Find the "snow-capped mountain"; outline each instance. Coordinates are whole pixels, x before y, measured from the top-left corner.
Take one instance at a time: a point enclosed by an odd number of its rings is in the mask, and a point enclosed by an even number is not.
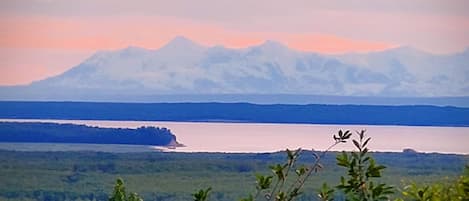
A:
[[[336,56],[340,61],[384,74],[388,77],[389,81],[388,90],[385,90],[386,93],[397,96],[403,95],[432,96],[467,96],[469,93],[469,48],[463,52],[455,54],[443,55],[436,55],[417,50],[410,47],[400,47],[384,51],[365,54],[349,54]]]
[[[436,55],[405,47],[363,54],[325,55],[293,50],[278,42],[268,41],[260,45],[239,49],[231,49],[220,46],[208,47],[197,44],[183,37],[177,37],[161,48],[156,50],[131,47],[116,51],[106,51],[98,52],[83,62],[60,75],[43,80],[34,82],[28,86],[14,89],[17,95],[21,96],[20,91],[31,96],[46,97],[60,94],[69,98],[108,94],[113,96],[126,95],[187,94],[304,94],[364,96],[469,96],[469,49],[461,53],[449,55]]]

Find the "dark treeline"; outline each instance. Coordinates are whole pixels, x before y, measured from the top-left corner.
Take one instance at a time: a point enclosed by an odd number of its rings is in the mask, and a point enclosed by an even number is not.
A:
[[[263,105],[244,103],[103,103],[81,102],[11,102],[0,102],[0,118],[37,119],[74,119],[97,120],[133,120],[156,121],[225,121],[271,123],[301,123],[324,124],[348,124],[371,125],[401,125],[424,126],[469,126],[469,108],[429,106],[381,106],[359,105],[291,105],[276,104],[272,105]]]
[[[168,128],[149,127],[141,127],[136,129],[122,128],[108,128],[92,127],[84,125],[48,123],[36,123],[26,122],[22,123],[18,122],[0,122],[0,142],[40,142],[63,143],[82,143],[105,144],[126,144],[149,145],[168,145],[174,140],[175,142],[175,137]]]

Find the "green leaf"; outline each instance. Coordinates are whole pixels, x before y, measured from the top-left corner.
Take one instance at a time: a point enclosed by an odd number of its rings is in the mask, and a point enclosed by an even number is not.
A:
[[[344,167],[348,167],[349,165],[349,161],[348,156],[345,152],[341,152],[343,153],[337,155],[336,157],[337,165]]]
[[[267,176],[259,175],[260,174],[256,175],[256,185],[257,183],[256,189],[260,190],[264,190],[270,188],[270,186],[272,182],[273,176]]]
[[[364,148],[360,154],[361,157],[365,156],[368,152],[370,150],[368,148]],[[366,162],[366,158],[362,161]],[[369,158],[368,156],[367,158]]]
[[[210,190],[211,192],[211,187],[208,187],[208,188],[204,190],[205,189],[201,189],[197,192],[191,195],[193,195],[193,200],[196,201],[206,201],[208,197]]]
[[[367,147],[366,146],[370,140],[372,138],[367,138],[363,144],[363,147]]]
[[[361,147],[359,143],[355,140],[352,140],[352,141],[355,146],[356,147],[358,148],[356,149],[361,149]]]
[[[295,170],[295,172],[297,175],[298,176],[303,176],[307,171],[307,169],[304,165],[299,168]]]
[[[276,195],[275,200],[278,201],[286,201],[287,200],[287,196],[286,196],[285,192],[280,192]]]
[[[364,138],[365,136],[365,130],[361,130],[359,133],[359,138],[361,142]]]
[[[241,199],[239,200],[242,201],[254,201],[254,198],[250,193],[249,197]]]

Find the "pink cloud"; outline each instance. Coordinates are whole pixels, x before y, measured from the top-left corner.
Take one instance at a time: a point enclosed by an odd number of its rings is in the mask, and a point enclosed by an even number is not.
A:
[[[13,48],[0,48],[0,85],[7,85],[28,84],[34,81],[59,74],[76,65],[86,58],[90,56],[91,52],[85,51],[61,49]]]
[[[0,19],[0,26],[4,31],[0,32],[0,85],[27,84],[33,81],[56,75],[74,66],[97,50],[104,49],[117,49],[126,47],[130,45],[153,49],[161,47],[177,35],[182,35],[206,46],[221,45],[232,48],[240,48],[259,44],[268,39],[279,41],[294,49],[305,51],[313,51],[327,53],[335,53],[351,51],[368,51],[379,50],[391,47],[391,44],[346,39],[331,35],[311,34],[298,34],[278,32],[249,32],[233,30],[218,26],[194,21],[167,17],[75,17],[62,18],[52,17],[9,17]]]
[[[57,48],[94,50],[103,49],[115,49],[133,45],[148,48],[158,48],[177,35],[183,35],[205,45],[223,45],[236,48],[249,46],[257,44],[267,39],[275,40],[287,44],[295,49],[328,53],[333,53],[351,51],[370,51],[383,49],[393,46],[390,44],[341,38],[333,35],[317,34],[297,34],[285,32],[249,32],[232,30],[209,24],[172,18],[153,17],[136,17],[66,18],[37,17],[0,18],[0,25],[7,28],[6,32],[0,33],[0,47],[17,48]]]

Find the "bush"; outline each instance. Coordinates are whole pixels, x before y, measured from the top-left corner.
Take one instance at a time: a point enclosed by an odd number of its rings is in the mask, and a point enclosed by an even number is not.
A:
[[[397,200],[402,201],[404,200],[415,201],[469,201],[469,166],[465,166],[464,174],[454,181],[449,181],[437,183],[426,185],[420,185],[415,183],[405,186],[402,192],[403,198]]]

